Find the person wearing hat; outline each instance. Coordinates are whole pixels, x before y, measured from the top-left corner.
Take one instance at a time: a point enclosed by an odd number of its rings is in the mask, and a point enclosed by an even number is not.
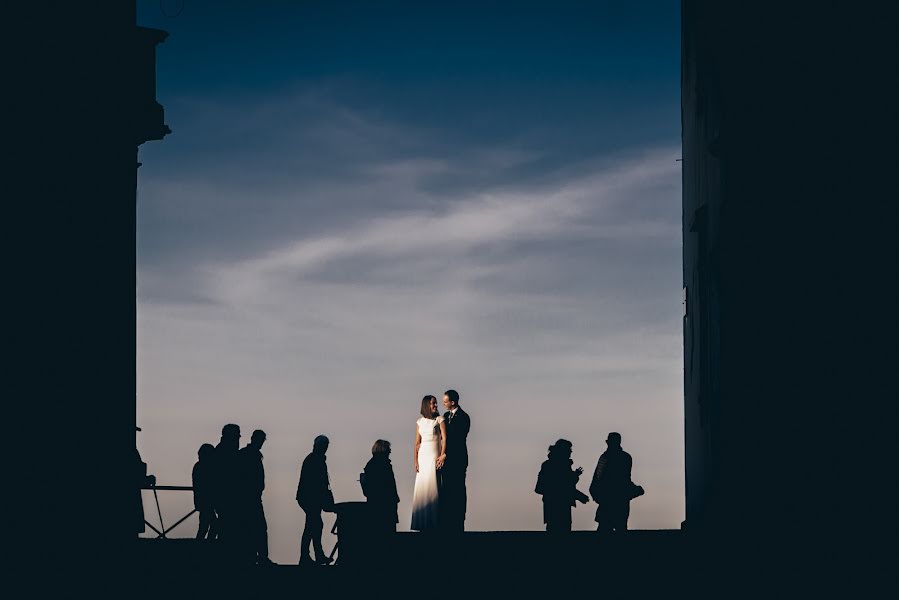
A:
[[[599,458],[589,490],[592,497],[599,504],[595,518],[600,532],[626,532],[630,508],[630,500],[644,493],[642,488],[631,481],[632,457],[621,448],[621,433],[610,432],[606,441],[608,448]]]
[[[134,533],[138,536],[145,531],[145,518],[141,490],[155,485],[156,479],[154,475],[147,475],[147,464],[143,462],[138,449],[135,446],[134,463],[134,478],[136,489],[135,504]],[[141,427],[136,427],[137,432],[141,431]]]

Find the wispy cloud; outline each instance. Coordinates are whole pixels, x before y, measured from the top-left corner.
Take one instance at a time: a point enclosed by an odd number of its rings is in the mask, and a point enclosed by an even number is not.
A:
[[[379,217],[322,235],[313,235],[289,242],[260,256],[237,261],[215,270],[212,281],[220,298],[233,300],[251,294],[265,295],[281,281],[313,278],[319,270],[329,268],[339,269],[342,262],[358,259],[369,265],[374,261],[406,264],[410,270],[422,270],[406,279],[418,283],[430,279],[444,280],[445,272],[433,270],[436,262],[448,267],[484,248],[495,248],[531,242],[550,242],[575,238],[585,241],[608,240],[632,244],[652,243],[657,240],[669,241],[679,233],[677,224],[664,219],[622,221],[614,211],[623,199],[628,200],[666,178],[670,181],[676,174],[671,151],[656,151],[646,156],[592,173],[554,189],[528,191],[487,191],[426,210],[411,209],[402,213]],[[394,169],[383,167],[380,172],[383,177],[407,179],[410,165]],[[493,262],[487,257],[481,262],[479,274]],[[433,170],[433,165],[416,165],[424,171]],[[423,198],[422,206],[432,204]]]
[[[330,105],[319,96],[296,96],[243,110],[213,106],[191,127],[210,128],[225,114],[234,117],[236,134],[218,131],[207,138],[209,155],[189,169],[142,169],[139,335],[140,414],[145,430],[177,430],[179,435],[143,438],[145,455],[158,473],[182,481],[198,442],[210,440],[225,419],[269,431],[267,509],[291,519],[296,462],[313,436],[327,430],[333,439],[331,474],[338,495],[349,500],[359,493],[353,480],[373,438],[408,439],[418,397],[452,385],[462,389],[475,420],[471,496],[471,527],[539,528],[539,510],[527,496],[546,444],[561,435],[573,440],[585,467],[601,449],[597,427],[616,426],[633,445],[642,483],[659,499],[635,507],[634,526],[677,526],[682,499],[680,472],[680,233],[679,172],[675,147],[656,147],[591,157],[549,168],[539,148],[496,142],[462,148],[445,147],[433,132],[391,123],[372,114]],[[398,482],[406,502],[411,484],[408,466],[397,457]],[[293,530],[271,538],[284,554],[296,548]],[[499,468],[508,476],[502,486],[489,473]]]

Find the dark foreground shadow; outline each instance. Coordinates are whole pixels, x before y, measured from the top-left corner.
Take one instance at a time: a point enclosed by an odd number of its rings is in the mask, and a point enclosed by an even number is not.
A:
[[[308,568],[293,565],[224,569],[220,566],[219,546],[192,540],[138,540],[130,577],[136,582],[153,582],[147,589],[177,591],[178,595],[277,597],[323,593],[331,597],[398,597],[423,576],[434,578],[433,596],[477,598],[492,595],[499,597],[682,597],[763,597],[775,589],[784,594],[851,593],[862,598],[872,591],[875,580],[858,575],[874,565],[863,550],[854,565],[830,560],[823,554],[802,554],[785,547],[731,547],[725,552],[720,544],[692,537],[682,531],[633,531],[622,534],[601,535],[594,531],[579,531],[560,536],[545,532],[467,532],[450,540],[435,534],[399,533],[381,541],[376,552],[360,546],[343,548],[347,554],[336,565]]]

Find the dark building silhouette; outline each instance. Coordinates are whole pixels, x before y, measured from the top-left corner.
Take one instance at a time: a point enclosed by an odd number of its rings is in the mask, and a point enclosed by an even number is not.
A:
[[[6,485],[23,484],[10,514],[40,511],[40,518],[20,518],[21,533],[6,532],[19,543],[17,552],[34,564],[74,565],[103,556],[114,562],[134,543],[134,504],[133,473],[136,414],[136,261],[135,240],[137,149],[140,144],[165,134],[163,110],[154,99],[155,47],[164,34],[136,27],[135,2],[103,0],[91,3],[25,4],[11,8],[9,87],[15,106],[9,111],[4,195],[8,272],[11,328],[6,335],[14,361],[8,365],[7,398],[18,398],[7,417],[19,426],[28,458],[6,474]],[[59,533],[74,518],[91,524],[89,536],[64,536]]]
[[[156,47],[168,37],[168,33],[161,30],[137,26],[135,35],[137,49],[136,56],[137,62],[133,74],[135,82],[134,115],[135,142],[138,146],[148,141],[161,140],[172,131],[165,123],[164,107],[156,100]]]
[[[711,0],[683,0],[682,11],[683,236],[686,481],[686,530],[726,538],[731,547],[785,549],[800,545],[816,554],[843,551],[876,555],[876,531],[894,522],[895,478],[888,483],[886,457],[895,456],[895,406],[897,399],[897,308],[896,93],[896,3],[834,6],[802,3],[724,3]]]

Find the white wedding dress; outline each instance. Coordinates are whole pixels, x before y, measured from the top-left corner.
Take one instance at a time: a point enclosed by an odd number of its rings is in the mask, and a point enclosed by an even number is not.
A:
[[[438,523],[438,489],[436,460],[439,455],[439,425],[444,420],[441,415],[433,419],[419,418],[417,422],[418,431],[421,438],[418,454],[419,471],[416,475],[414,487],[412,506],[412,530],[422,531],[436,528]]]

